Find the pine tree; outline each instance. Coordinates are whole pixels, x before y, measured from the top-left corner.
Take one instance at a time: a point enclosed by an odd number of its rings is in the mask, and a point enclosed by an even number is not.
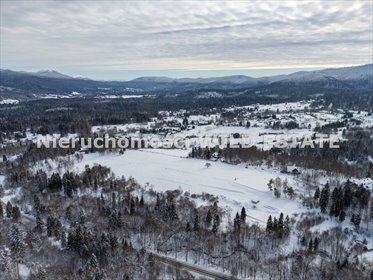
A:
[[[195,231],[199,231],[200,228],[199,223],[199,217],[197,213],[195,216],[194,223],[194,225],[193,230]]]
[[[290,219],[288,215],[285,217],[284,226],[284,234],[285,236],[289,236],[291,229]]]
[[[351,188],[348,184],[347,182],[344,188],[343,201],[345,207],[349,207],[351,203],[353,198],[353,194]]]
[[[25,233],[20,229],[18,225],[14,224],[12,224],[10,228],[9,235],[10,242],[9,243],[12,258],[17,265],[17,270],[18,278],[19,280],[19,269],[18,265],[23,259],[25,252],[26,248],[25,237]]]
[[[47,226],[46,224],[47,230],[47,235],[48,237],[52,237],[54,228],[54,221],[53,217],[49,216],[48,215],[47,222]]]
[[[272,177],[267,185],[270,191],[272,191],[273,190],[274,180],[273,181]]]
[[[170,202],[170,205],[168,206],[169,210],[168,213],[169,211],[169,216],[171,220],[178,220],[178,215],[176,209],[175,203],[174,202]]]
[[[35,211],[39,211],[40,209],[41,204],[40,199],[35,193],[34,198],[34,205]]]
[[[302,246],[306,246],[306,237],[303,235],[300,242]]]
[[[48,186],[51,191],[53,191],[57,192],[62,190],[62,181],[60,175],[57,173],[53,173],[48,182]]]
[[[88,262],[84,271],[84,275],[83,278],[86,279],[102,280],[101,273],[99,267],[99,262],[95,254],[92,253],[90,258]]]
[[[126,251],[129,247],[127,240],[123,239],[122,240],[122,248],[125,253]]]
[[[21,214],[20,210],[18,206],[14,206],[13,208],[12,206],[12,219],[17,222],[21,218]]]
[[[66,235],[65,231],[61,231],[61,239],[60,237],[61,242],[61,246],[62,248],[66,248],[67,246],[67,242]]]
[[[186,230],[185,228],[186,232],[190,232],[191,230],[191,226],[189,222],[187,222],[186,226]]]
[[[114,191],[112,194],[112,209],[116,209],[117,202],[116,201],[116,194]]]
[[[332,204],[330,210],[330,215],[335,215],[333,216],[338,217],[339,216],[341,211],[343,211],[344,203],[343,193],[341,188],[336,188],[333,190],[332,197]]]
[[[278,228],[278,221],[276,217],[273,219],[273,232],[277,232]]]
[[[211,225],[212,219],[212,215],[210,209],[209,209],[206,216],[205,220],[205,224],[208,229]]]
[[[314,239],[313,245],[313,249],[316,253],[318,251],[319,243],[319,239],[317,237]]]
[[[75,237],[73,233],[71,232],[69,232],[68,235],[67,239],[67,243],[66,248],[70,250],[70,249],[74,249],[76,241],[75,243]]]
[[[294,187],[289,186],[288,188],[287,186],[287,194],[289,197],[289,198],[293,199],[295,196],[295,192],[293,188]]]
[[[283,213],[280,213],[280,216],[278,222],[278,227],[277,229],[278,235],[281,239],[282,238],[284,230],[284,217]]]
[[[92,267],[96,269],[96,268],[100,267],[99,266],[97,258],[95,254],[92,254],[90,259],[89,263]]]
[[[80,225],[84,225],[85,223],[85,215],[83,210],[81,210],[79,214],[79,223]]]
[[[6,216],[7,218],[11,218],[12,214],[13,207],[11,203],[10,202],[9,200],[6,205]]]
[[[65,183],[64,187],[64,191],[65,195],[71,198],[73,197],[73,188],[71,183],[69,182],[70,183]]]
[[[361,216],[358,214],[355,215],[354,213],[351,218],[351,221],[355,226],[356,227],[358,228],[360,224],[361,220]]]
[[[135,212],[135,202],[133,198],[131,198],[130,203],[130,213],[132,216]]]
[[[68,221],[72,221],[73,217],[73,213],[72,212],[73,210],[71,205],[69,205],[66,209],[66,211],[65,216]]]
[[[62,225],[59,219],[56,218],[54,221],[53,234],[56,238],[58,240],[60,240],[61,235]]]
[[[118,229],[122,228],[123,223],[122,219],[122,215],[121,211],[118,211],[116,219],[116,224],[117,228],[120,228]]]
[[[273,227],[272,216],[270,215],[267,221],[266,230],[267,233],[269,233],[273,231]]]
[[[312,252],[313,248],[313,242],[312,237],[309,242],[308,249],[309,252]]]
[[[44,223],[41,218],[40,216],[40,212],[38,211],[36,214],[36,230],[40,233],[42,233],[44,227]]]
[[[118,242],[116,235],[112,234],[109,235],[109,240],[111,251],[113,251],[117,248]]]
[[[327,183],[321,192],[320,197],[319,203],[320,207],[322,213],[325,213],[328,204],[329,198],[329,184]]]
[[[212,230],[215,234],[217,232],[220,224],[220,218],[218,214],[216,214],[214,218]]]
[[[241,212],[240,218],[242,226],[243,225],[247,224],[246,223],[246,216],[247,218],[245,207],[242,207]]]
[[[314,199],[317,200],[320,198],[320,190],[321,189],[317,188],[314,194]]]
[[[234,219],[234,230],[236,233],[240,233],[241,226],[240,217],[237,211],[235,218]]]

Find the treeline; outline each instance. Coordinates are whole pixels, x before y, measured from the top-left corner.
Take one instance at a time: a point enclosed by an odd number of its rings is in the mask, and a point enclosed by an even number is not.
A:
[[[148,121],[150,116],[156,116],[156,111],[147,108],[139,109],[135,101],[125,100],[108,100],[105,102],[99,99],[64,99],[63,103],[58,99],[47,99],[45,100],[38,100],[22,103],[22,106],[14,107],[7,107],[0,109],[0,131],[4,133],[19,132],[24,133],[28,128],[33,133],[38,133],[43,135],[56,133],[60,133],[64,136],[68,133],[77,133],[83,135],[91,132],[91,125],[117,124],[120,123],[143,122]]]
[[[276,166],[286,170],[286,166],[295,165],[300,167],[331,172],[337,172],[348,176],[365,177],[372,177],[373,171],[373,165],[368,159],[373,156],[373,142],[370,137],[371,133],[370,130],[365,130],[356,128],[349,131],[346,135],[348,141],[338,142],[339,148],[330,148],[326,142],[322,148],[315,144],[314,148],[308,147],[302,148],[298,146],[294,148],[287,148],[281,149],[277,148],[273,148],[269,150],[263,150],[254,146],[247,148],[226,148],[222,149],[217,147],[193,148],[190,154],[190,157],[208,159],[223,159],[229,163],[236,163],[243,162],[255,165],[260,165],[265,164],[269,166]],[[354,162],[350,165],[346,162]]]
[[[349,216],[351,221],[358,229],[362,219],[368,221],[373,218],[373,207],[369,208],[371,201],[371,191],[363,186],[355,184],[348,180],[345,184],[340,187],[337,187],[331,190],[328,182],[322,189],[318,188],[315,191],[313,199],[315,204],[307,206],[314,206],[319,207],[322,213],[329,213],[330,216],[338,218],[341,223]]]
[[[174,92],[167,92],[161,93],[151,98],[118,99],[106,100],[88,97],[84,98],[68,98],[62,104],[60,99],[45,99],[22,102],[19,106],[0,105],[0,132],[4,133],[17,131],[22,133],[29,128],[34,132],[44,134],[60,133],[64,136],[68,133],[85,133],[90,130],[90,126],[97,125],[119,124],[135,122],[144,122],[157,115],[159,110],[172,111],[181,109],[206,111],[215,108],[222,108],[232,106],[241,106],[255,104],[269,104],[307,100],[312,97],[315,101],[313,105],[317,106],[321,105],[328,107],[331,103],[334,108],[349,110],[364,110],[373,111],[373,96],[369,93],[337,93],[330,92],[316,98],[306,92],[302,92],[282,95],[280,90],[275,92],[276,96],[272,95],[268,90],[264,93],[256,94],[254,89],[236,90],[217,90],[224,98],[208,98],[204,99],[193,98],[206,90]],[[293,127],[295,123],[289,123],[289,128]],[[302,91],[302,88],[296,90]]]

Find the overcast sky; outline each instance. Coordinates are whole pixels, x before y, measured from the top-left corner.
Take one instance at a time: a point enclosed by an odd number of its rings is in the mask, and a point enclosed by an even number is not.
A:
[[[212,2],[188,1],[179,2],[165,1],[34,1],[1,1],[1,68],[24,70],[54,69],[72,75],[79,75],[103,79],[128,79],[139,76],[150,75],[164,75],[177,77],[216,76],[235,74],[259,76],[291,72],[297,69],[311,69],[372,63],[372,1],[269,1],[216,1]]]

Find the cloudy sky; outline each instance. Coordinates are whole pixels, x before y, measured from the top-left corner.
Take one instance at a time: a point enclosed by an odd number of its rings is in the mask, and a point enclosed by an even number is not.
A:
[[[312,69],[372,63],[372,0],[356,1],[244,1],[184,1],[180,2],[164,1],[34,1],[1,1],[1,68],[30,71],[45,69],[54,69],[68,74],[103,79],[128,79],[139,76],[150,75],[164,75],[177,77],[216,76],[235,74],[258,76],[292,72],[301,69]]]

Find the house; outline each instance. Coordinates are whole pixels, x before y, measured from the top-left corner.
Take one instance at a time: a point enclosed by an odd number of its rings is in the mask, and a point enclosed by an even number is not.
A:
[[[301,174],[301,171],[299,167],[293,166],[287,166],[286,173],[292,174],[293,175],[297,175]]]

